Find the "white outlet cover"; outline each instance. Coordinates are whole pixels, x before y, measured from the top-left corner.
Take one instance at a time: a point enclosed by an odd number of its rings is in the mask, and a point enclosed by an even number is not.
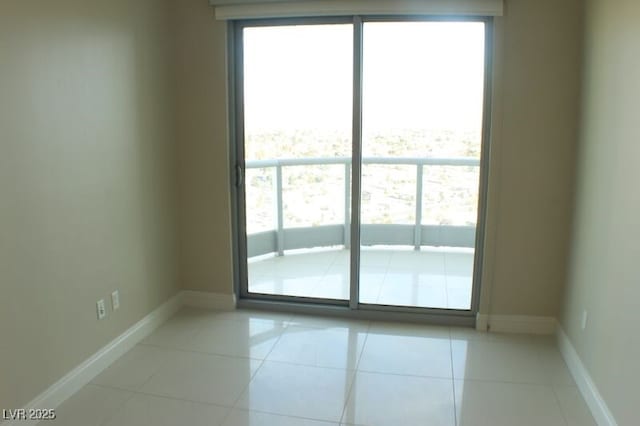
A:
[[[588,313],[585,309],[583,312],[581,324],[582,329],[585,330],[587,326],[588,317]]]
[[[114,311],[118,309],[120,307],[119,292],[118,290],[115,290],[111,295],[112,306]]]
[[[104,299],[102,299],[97,302],[97,316],[99,320],[103,319],[105,318],[107,314],[106,312],[106,308]]]

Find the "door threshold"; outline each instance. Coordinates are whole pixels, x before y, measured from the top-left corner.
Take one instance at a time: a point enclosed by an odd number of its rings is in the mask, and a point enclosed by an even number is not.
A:
[[[376,305],[360,305],[358,309],[352,309],[347,306],[326,305],[254,299],[248,298],[239,298],[237,302],[237,309],[250,309],[306,315],[313,315],[334,318],[360,320],[399,322],[451,326],[468,327],[476,328],[476,315],[470,311],[444,310],[432,310],[426,311],[427,308],[391,307]]]

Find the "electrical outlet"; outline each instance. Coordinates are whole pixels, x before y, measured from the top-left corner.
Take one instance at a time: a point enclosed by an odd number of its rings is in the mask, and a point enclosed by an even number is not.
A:
[[[117,290],[116,290],[111,293],[111,295],[112,307],[114,311],[118,309],[119,309],[120,305],[119,295],[119,291]]]
[[[581,326],[582,330],[585,330],[587,326],[588,314],[587,310],[584,310],[582,315]]]
[[[97,302],[97,316],[99,320],[101,320],[105,318],[107,314],[106,309],[105,303],[104,299],[102,299]]]

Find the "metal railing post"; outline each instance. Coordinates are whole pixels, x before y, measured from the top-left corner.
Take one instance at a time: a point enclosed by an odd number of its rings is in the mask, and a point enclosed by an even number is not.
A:
[[[344,243],[345,249],[350,249],[350,200],[351,192],[350,194],[351,180],[351,165],[347,162],[345,165],[345,172],[344,176],[345,184],[344,192],[345,196],[344,203]]]
[[[416,204],[415,217],[414,240],[414,246],[415,250],[420,250],[421,244],[422,234],[421,230],[422,214],[423,188],[423,164],[417,164],[416,183]]]
[[[282,166],[278,163],[275,168],[275,179],[276,201],[276,215],[277,221],[276,225],[277,239],[277,250],[278,256],[283,256],[284,252],[284,242],[283,219],[283,195],[282,172]]]

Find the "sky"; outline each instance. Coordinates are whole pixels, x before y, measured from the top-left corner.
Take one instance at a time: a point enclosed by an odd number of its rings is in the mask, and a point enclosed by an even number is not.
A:
[[[438,129],[477,130],[481,128],[484,73],[484,24],[479,22],[386,22],[364,24],[363,59],[363,125],[365,134],[398,129]],[[245,28],[244,35],[245,126],[248,133],[300,129],[314,129],[350,132],[352,124],[353,29],[351,24],[261,27]]]

